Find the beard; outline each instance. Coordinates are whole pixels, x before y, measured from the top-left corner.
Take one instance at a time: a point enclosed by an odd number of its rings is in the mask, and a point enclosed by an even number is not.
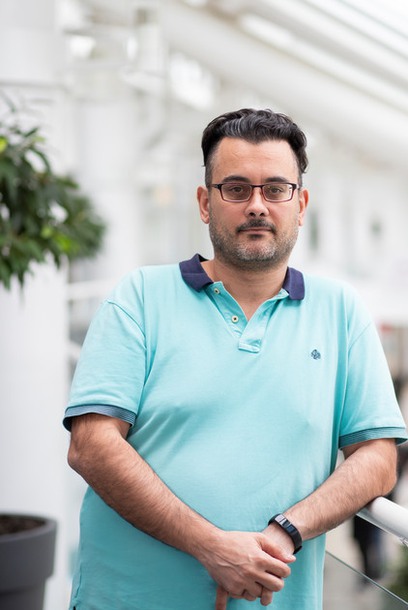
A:
[[[237,227],[234,234],[219,226],[210,210],[209,219],[209,233],[216,256],[225,263],[243,270],[259,271],[276,267],[287,261],[296,243],[299,231],[298,216],[294,217],[292,224],[284,234],[280,233],[275,225],[263,219],[252,219]],[[271,238],[264,234],[248,236],[245,243],[239,240],[240,233],[246,229],[264,227],[270,231]]]

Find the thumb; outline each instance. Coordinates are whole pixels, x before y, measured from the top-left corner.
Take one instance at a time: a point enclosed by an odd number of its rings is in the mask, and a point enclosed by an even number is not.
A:
[[[227,606],[228,598],[228,593],[223,587],[219,586],[217,588],[216,597],[215,610],[226,610]]]
[[[286,563],[291,563],[296,561],[296,556],[285,550],[282,546],[274,542],[267,536],[263,535],[261,544],[262,550],[275,558],[280,560]]]

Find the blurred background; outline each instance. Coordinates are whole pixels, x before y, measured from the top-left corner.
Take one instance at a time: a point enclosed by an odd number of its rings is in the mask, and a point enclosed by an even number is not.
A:
[[[378,326],[402,408],[406,412],[408,369],[408,196],[407,191],[408,137],[408,4],[401,0],[85,0],[0,0],[0,122],[10,116],[10,103],[20,109],[24,126],[40,126],[55,171],[73,176],[107,226],[103,245],[94,259],[64,264],[58,271],[52,263],[35,265],[22,290],[14,277],[9,290],[0,284],[0,511],[49,515],[59,522],[56,571],[47,588],[47,610],[64,610],[69,594],[71,567],[78,535],[78,511],[85,486],[66,466],[68,434],[61,426],[70,381],[86,328],[100,300],[120,277],[137,265],[176,262],[197,253],[210,257],[212,253],[206,227],[200,223],[195,198],[196,185],[204,183],[200,141],[203,128],[217,114],[243,107],[268,107],[290,115],[308,135],[310,168],[304,178],[311,197],[306,222],[290,263],[304,271],[345,279],[359,289]],[[358,562],[349,527],[331,538],[334,549],[345,552],[347,560]],[[408,495],[403,484],[398,487],[395,500],[408,506]]]

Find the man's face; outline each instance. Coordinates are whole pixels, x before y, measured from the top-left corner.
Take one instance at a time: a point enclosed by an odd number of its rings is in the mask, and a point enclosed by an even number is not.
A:
[[[304,189],[295,191],[291,201],[270,203],[265,201],[259,188],[254,189],[250,200],[246,202],[234,203],[223,201],[219,189],[199,187],[197,193],[202,221],[209,225],[210,236],[213,244],[215,257],[227,264],[244,269],[263,269],[277,266],[286,262],[296,242],[299,228],[302,224],[308,200],[308,192]],[[298,183],[298,169],[294,153],[287,142],[270,140],[255,144],[236,138],[224,138],[219,144],[214,154],[213,160],[212,183],[221,183],[230,181],[254,184],[262,184],[273,181]]]

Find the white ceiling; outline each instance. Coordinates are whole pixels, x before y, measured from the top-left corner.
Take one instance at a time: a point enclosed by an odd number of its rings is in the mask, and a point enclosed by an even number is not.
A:
[[[336,140],[344,141],[385,163],[391,158],[405,167],[408,156],[408,3],[404,0],[118,0],[63,0],[63,22],[75,54],[74,69],[96,67],[114,70],[128,83],[154,94],[163,86],[186,103],[190,103],[211,113],[225,87],[238,87],[293,115]]]

